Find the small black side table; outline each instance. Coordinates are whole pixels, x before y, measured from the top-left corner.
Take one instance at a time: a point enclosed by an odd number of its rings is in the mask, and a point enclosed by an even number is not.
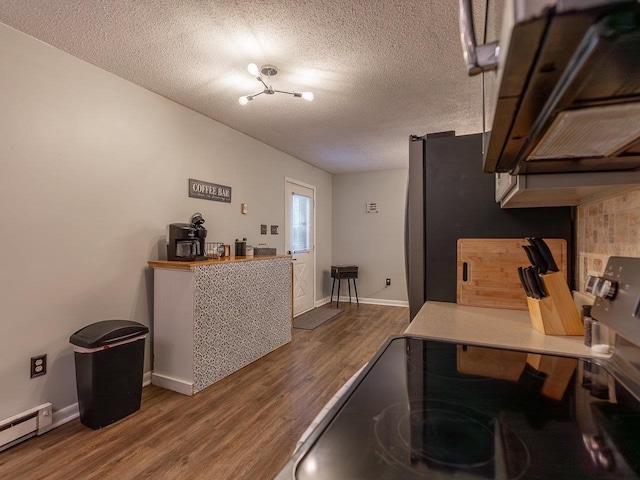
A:
[[[332,303],[336,278],[338,282],[337,303],[335,307],[339,307],[339,300],[341,281],[343,279],[347,279],[347,283],[349,288],[349,300],[351,303],[351,290],[349,280],[353,280],[354,289],[358,306],[359,304],[356,282],[357,277],[358,279],[358,267],[353,265],[340,265],[336,266],[331,266],[331,276],[333,279],[331,297],[330,303]]]

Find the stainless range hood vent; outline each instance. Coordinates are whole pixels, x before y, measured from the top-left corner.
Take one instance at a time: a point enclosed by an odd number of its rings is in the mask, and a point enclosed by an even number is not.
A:
[[[525,175],[619,171],[635,171],[640,169],[640,8],[640,0],[504,0],[503,7],[487,7],[494,2],[485,2],[485,37],[488,42],[498,41],[500,47],[497,70],[483,72],[485,137],[483,171],[500,174]],[[475,2],[460,0],[463,18],[469,17],[468,9]]]
[[[546,160],[574,158],[592,158],[607,157],[612,155],[640,137],[640,103],[614,105],[578,110],[570,110],[559,113],[551,126],[535,149],[526,161]]]

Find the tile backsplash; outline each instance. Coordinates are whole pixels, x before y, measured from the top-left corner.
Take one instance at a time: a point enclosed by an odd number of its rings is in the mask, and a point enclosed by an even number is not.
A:
[[[601,275],[610,256],[625,256],[640,257],[640,188],[626,193],[585,204],[577,208],[577,249],[578,253],[577,264],[578,282],[577,287],[579,291],[584,292],[585,280],[588,274]]]

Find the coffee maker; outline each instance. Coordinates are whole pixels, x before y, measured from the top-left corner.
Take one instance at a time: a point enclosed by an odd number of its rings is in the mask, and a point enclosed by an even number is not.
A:
[[[175,223],[167,225],[166,229],[167,259],[173,261],[202,261],[208,259],[205,254],[205,239],[207,235],[207,229],[203,227],[204,220],[199,212],[192,215],[189,223]]]

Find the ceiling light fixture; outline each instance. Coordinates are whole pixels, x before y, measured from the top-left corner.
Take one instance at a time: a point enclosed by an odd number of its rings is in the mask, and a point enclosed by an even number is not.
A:
[[[245,105],[256,97],[264,93],[265,94],[271,95],[275,93],[282,93],[301,98],[308,101],[312,101],[315,95],[311,92],[288,92],[274,89],[271,85],[271,77],[276,75],[278,71],[277,67],[270,65],[264,65],[259,69],[256,64],[252,63],[247,68],[248,72],[264,85],[264,90],[253,95],[241,96],[239,100],[240,105]],[[267,77],[266,82],[263,76]]]

